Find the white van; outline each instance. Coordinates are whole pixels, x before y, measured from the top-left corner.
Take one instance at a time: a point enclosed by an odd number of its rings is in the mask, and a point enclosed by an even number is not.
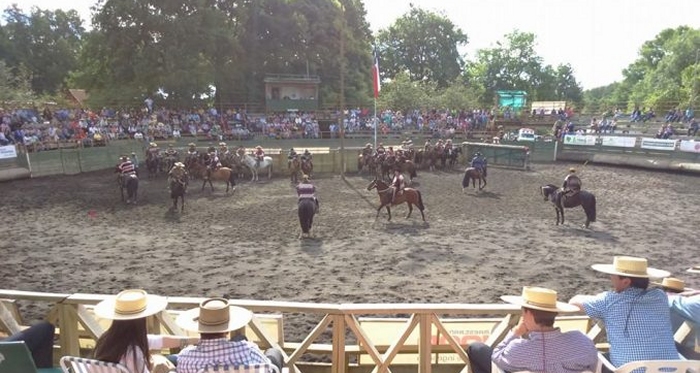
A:
[[[533,129],[525,128],[521,128],[518,132],[517,141],[535,141],[537,136],[536,137],[535,132]]]

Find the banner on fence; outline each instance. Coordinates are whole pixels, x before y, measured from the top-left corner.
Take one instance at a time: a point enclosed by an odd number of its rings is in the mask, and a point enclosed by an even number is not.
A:
[[[596,137],[588,135],[565,135],[564,140],[564,145],[575,145],[588,146],[592,146],[596,145]]]
[[[602,136],[602,146],[621,147],[626,147],[630,148],[635,147],[636,141],[636,137],[612,136]]]
[[[677,140],[662,139],[650,138],[641,138],[641,148],[645,149],[660,150],[664,150],[671,151],[675,150]]]
[[[10,145],[6,146],[0,146],[0,159],[7,159],[16,158],[17,156],[16,149],[14,145]]]
[[[680,150],[685,152],[700,153],[700,142],[684,140],[683,139],[680,143]]]

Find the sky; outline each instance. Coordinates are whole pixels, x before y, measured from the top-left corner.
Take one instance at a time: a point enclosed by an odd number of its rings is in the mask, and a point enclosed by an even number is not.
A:
[[[653,39],[661,30],[686,25],[700,28],[700,0],[364,0],[368,21],[373,32],[389,27],[395,20],[408,12],[411,5],[443,15],[449,19],[469,37],[469,43],[463,50],[467,59],[473,59],[478,49],[493,47],[497,41],[504,41],[504,35],[515,30],[534,33],[536,37],[536,53],[543,58],[544,63],[554,66],[564,63],[570,64],[579,83],[586,89],[603,86],[622,79],[622,71],[637,58],[639,49],[644,42]],[[15,3],[27,11],[34,5],[44,9],[76,9],[89,26],[90,10],[97,0],[0,0],[0,9],[4,9]]]

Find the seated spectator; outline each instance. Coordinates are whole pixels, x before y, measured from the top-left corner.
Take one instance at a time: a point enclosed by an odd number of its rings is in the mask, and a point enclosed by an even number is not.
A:
[[[647,259],[624,256],[615,256],[613,264],[596,264],[591,267],[596,271],[609,274],[613,289],[594,296],[577,295],[571,299],[570,303],[576,305],[590,317],[604,321],[607,336],[610,346],[609,359],[613,366],[618,367],[633,361],[646,360],[677,360],[681,357],[675,347],[671,326],[668,299],[665,293],[659,289],[648,289],[649,279],[669,277],[670,272],[647,267]],[[607,371],[605,365],[603,371]]]
[[[696,360],[700,359],[700,353],[695,350],[696,343],[700,343],[700,294],[685,287],[685,281],[675,278],[666,278],[660,283],[653,283],[660,286],[667,293],[673,330],[677,330],[684,321],[691,323],[696,334],[692,338],[688,338],[688,344],[683,344],[676,343],[677,350],[686,358]]]
[[[34,363],[37,368],[53,368],[53,350],[55,326],[45,321],[34,325],[22,331],[4,339],[0,339],[0,343],[4,342],[23,341],[28,348],[32,356]]]
[[[124,365],[132,372],[150,373],[167,372],[175,368],[173,364],[161,355],[152,355],[149,351],[170,348],[184,347],[188,344],[197,340],[183,337],[147,334],[147,317],[154,315],[164,310],[168,301],[163,297],[146,294],[145,290],[131,289],[120,292],[117,296],[105,300],[95,305],[95,314],[99,317],[112,320],[112,324],[101,336],[96,343],[94,353],[95,359]]]
[[[598,355],[594,344],[586,335],[579,331],[562,332],[553,326],[557,313],[578,311],[577,307],[557,301],[557,293],[553,290],[537,287],[523,287],[522,296],[506,296],[500,297],[505,301],[522,307],[522,315],[519,322],[493,350],[486,344],[479,342],[471,343],[467,349],[470,362],[470,370],[474,373],[491,373],[492,362],[502,370],[506,372],[526,371],[556,373],[566,373],[588,371],[595,371],[597,367]]]
[[[219,365],[274,365],[282,371],[283,357],[281,351],[274,349],[269,349],[263,353],[256,344],[246,340],[244,333],[245,327],[252,319],[252,312],[242,308],[229,305],[228,300],[221,298],[211,298],[202,302],[198,308],[192,309],[180,315],[176,322],[184,330],[200,333],[200,341],[198,345],[185,348],[179,355],[177,361],[177,373],[196,373],[208,366]],[[232,339],[227,339],[228,333],[234,331]]]

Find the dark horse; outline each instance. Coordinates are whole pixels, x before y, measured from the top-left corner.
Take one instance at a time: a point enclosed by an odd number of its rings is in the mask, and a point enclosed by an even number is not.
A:
[[[178,179],[173,179],[170,183],[170,195],[173,201],[173,210],[177,212],[178,206],[178,197],[181,201],[181,206],[180,210],[181,214],[184,210],[185,200],[185,196],[187,181]]]
[[[486,185],[486,178],[484,174],[477,169],[473,167],[466,168],[462,182],[463,192],[469,185],[469,181],[472,180],[472,187],[476,189],[476,180],[480,181],[479,182],[479,190],[482,190]],[[481,185],[483,180],[483,186]]]
[[[596,198],[592,193],[582,190],[572,196],[564,196],[564,191],[551,183],[540,188],[541,193],[545,201],[549,200],[555,205],[555,209],[557,213],[557,225],[560,224],[560,215],[561,217],[561,224],[564,224],[564,208],[571,208],[579,206],[582,206],[586,215],[585,227],[588,229],[590,222],[596,222]]]
[[[302,232],[299,237],[300,239],[304,237],[310,237],[310,231],[312,227],[313,220],[316,210],[316,205],[315,201],[311,198],[304,198],[298,201],[298,214]]]
[[[425,209],[420,191],[410,188],[405,188],[401,194],[397,194],[394,202],[392,204],[392,194],[393,190],[391,186],[382,180],[374,179],[367,187],[368,191],[376,188],[377,191],[380,198],[380,205],[377,210],[377,219],[382,208],[385,207],[388,213],[388,220],[391,221],[391,215],[390,206],[400,205],[407,202],[409,211],[406,218],[409,218],[413,209],[413,205],[416,205],[420,211],[423,221],[425,221],[424,209]]]
[[[136,204],[138,187],[139,182],[138,177],[134,174],[125,176],[125,179],[121,179],[120,186],[121,198],[123,202]],[[125,188],[127,193],[126,199],[125,201],[125,197],[124,192]]]

